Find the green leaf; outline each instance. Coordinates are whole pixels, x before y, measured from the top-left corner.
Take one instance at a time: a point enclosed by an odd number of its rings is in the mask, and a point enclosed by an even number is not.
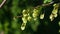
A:
[[[48,3],[52,1],[53,0],[44,0],[44,3]]]

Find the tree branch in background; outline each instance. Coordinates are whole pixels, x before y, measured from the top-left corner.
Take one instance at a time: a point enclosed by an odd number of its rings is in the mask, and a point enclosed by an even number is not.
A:
[[[0,5],[0,9],[6,1],[7,0],[3,0],[1,4]]]

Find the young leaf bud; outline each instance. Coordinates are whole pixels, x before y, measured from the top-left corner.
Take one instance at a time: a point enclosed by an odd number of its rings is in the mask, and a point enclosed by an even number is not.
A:
[[[41,14],[40,17],[40,19],[44,19],[44,14]]]
[[[22,16],[23,23],[27,23],[27,19],[23,17]]]
[[[53,14],[57,14],[58,10],[56,9],[55,8],[52,12]]]
[[[33,18],[31,16],[28,16],[28,21],[29,21]]]
[[[26,23],[22,23],[21,28],[21,30],[24,30],[26,25]]]
[[[57,15],[57,14],[55,14],[54,16],[56,19]]]

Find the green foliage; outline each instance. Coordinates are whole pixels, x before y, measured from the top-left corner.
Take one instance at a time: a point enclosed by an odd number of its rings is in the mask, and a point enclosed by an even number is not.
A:
[[[60,8],[59,8],[60,6],[59,6],[60,4],[59,3],[55,3],[50,5],[48,3],[50,3],[52,0],[44,0],[44,1],[43,0],[40,1],[40,0],[7,0],[4,5],[0,8],[0,32],[2,32],[3,31],[5,34],[56,34],[56,31],[58,29],[58,25],[60,26],[60,19],[59,18],[60,18]],[[2,0],[0,0],[0,4],[2,2]],[[41,1],[42,3],[40,3]],[[45,6],[44,4],[46,4]],[[43,7],[42,5],[44,5]],[[40,6],[39,3],[40,3]],[[57,25],[57,24],[59,24]],[[2,34],[0,33],[0,34]],[[42,2],[43,1],[43,2]],[[42,4],[43,3],[43,4]],[[59,32],[60,32],[60,31]]]
[[[48,3],[52,1],[53,0],[44,0],[44,3]]]
[[[1,2],[4,0],[0,0],[0,5],[1,3]]]
[[[2,30],[2,25],[0,21],[0,30]]]
[[[17,25],[17,20],[18,19],[14,18],[13,19],[11,22],[11,27],[14,29],[16,29],[18,24]]]

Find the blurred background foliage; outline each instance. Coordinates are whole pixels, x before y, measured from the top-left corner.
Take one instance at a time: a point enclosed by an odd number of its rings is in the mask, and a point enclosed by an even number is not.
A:
[[[52,21],[49,19],[49,17],[52,12],[52,11],[54,7],[53,7],[53,4],[58,3],[60,2],[60,0],[6,0],[5,4],[0,8],[0,34],[59,34],[60,33],[60,28],[59,27],[60,27],[60,6],[58,7],[58,13],[57,14],[58,16]],[[36,8],[37,7],[37,9],[39,11],[39,14],[43,14],[44,13],[45,14],[44,19],[40,19],[39,16],[37,17],[38,19],[35,21],[33,20],[33,18],[31,19],[32,20],[27,22],[26,27],[25,27],[25,30],[21,30],[21,26],[23,21],[22,21],[22,17],[24,17],[22,16],[23,15],[22,12],[25,9],[29,10],[30,12],[32,12],[34,8]],[[55,2],[48,6],[44,6],[45,7],[41,6],[42,4],[48,4],[50,2],[54,1]],[[0,5],[2,3],[3,0],[0,0]],[[37,6],[39,6],[40,8],[38,8]],[[32,14],[32,13],[29,13]],[[20,17],[19,17],[20,16]],[[32,17],[32,16],[31,17]]]

